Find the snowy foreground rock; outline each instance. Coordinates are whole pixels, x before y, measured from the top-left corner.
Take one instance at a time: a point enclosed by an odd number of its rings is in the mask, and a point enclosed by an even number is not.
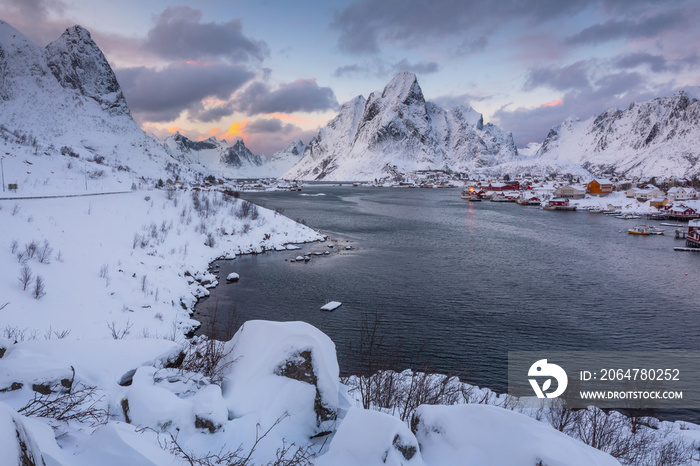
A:
[[[357,408],[340,382],[334,343],[324,333],[304,322],[247,321],[229,342],[222,343],[204,339],[180,344],[160,339],[26,341],[11,345],[0,363],[0,373],[5,381],[16,379],[24,385],[0,393],[0,458],[2,464],[103,465],[131,464],[148,465],[189,464],[187,458],[209,458],[210,464],[267,464],[281,458],[303,458],[303,462],[274,464],[315,464],[319,466],[418,465],[614,465],[618,461],[561,433],[546,424],[502,408],[480,405],[420,406],[409,425],[384,412]],[[93,424],[77,418],[66,421],[18,414],[32,412],[33,390],[23,382],[68,366],[74,373],[67,390],[79,392],[81,387],[93,387],[91,394],[76,410],[103,409],[104,417]],[[204,362],[214,354],[216,364],[213,372],[195,371],[187,364]],[[64,395],[48,395],[41,400],[55,400]]]

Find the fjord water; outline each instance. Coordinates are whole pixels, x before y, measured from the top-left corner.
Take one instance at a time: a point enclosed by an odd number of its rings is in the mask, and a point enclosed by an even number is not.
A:
[[[239,283],[219,285],[208,299],[198,303],[196,318],[202,320],[206,329],[209,317],[216,313],[216,328],[206,331],[228,339],[240,323],[252,319],[307,321],[328,334],[336,344],[342,374],[358,373],[356,353],[363,318],[378,316],[384,349],[396,369],[424,369],[459,375],[463,380],[504,393],[507,387],[507,351],[590,350],[700,350],[699,292],[700,254],[672,251],[685,243],[670,236],[639,237],[626,232],[636,222],[583,212],[553,212],[508,203],[470,202],[461,199],[457,189],[401,189],[313,186],[301,192],[246,193],[244,197],[265,207],[283,209],[283,215],[300,220],[339,243],[333,250],[322,243],[304,246],[304,251],[333,251],[332,255],[315,257],[308,262],[290,262],[300,251],[275,252],[220,262],[222,279],[233,270],[241,275]],[[343,305],[332,313],[318,310],[328,301],[340,301]]]

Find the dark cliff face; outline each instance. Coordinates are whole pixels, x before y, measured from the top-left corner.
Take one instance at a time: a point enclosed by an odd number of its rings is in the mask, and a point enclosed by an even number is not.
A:
[[[245,162],[256,166],[261,166],[264,162],[262,158],[253,154],[245,145],[242,140],[238,140],[235,144],[227,149],[223,156],[225,163],[237,168],[241,167]]]
[[[173,135],[173,139],[178,145],[178,146],[184,150],[192,150],[196,151],[210,149],[215,149],[217,146],[216,142],[209,139],[202,141],[193,141],[182,135],[178,133]]]
[[[102,108],[112,113],[130,113],[121,89],[114,73],[102,52],[92,39],[89,32],[81,27],[76,25],[66,30],[60,38],[50,43],[45,50],[47,64],[52,73],[62,87],[72,89],[84,96],[96,100]]]

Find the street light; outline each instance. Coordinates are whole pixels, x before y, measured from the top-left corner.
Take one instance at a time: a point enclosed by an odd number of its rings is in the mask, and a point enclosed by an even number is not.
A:
[[[7,155],[0,157],[0,171],[2,175],[2,187],[4,193],[5,191],[5,187],[4,172],[4,168],[2,162],[6,156]]]

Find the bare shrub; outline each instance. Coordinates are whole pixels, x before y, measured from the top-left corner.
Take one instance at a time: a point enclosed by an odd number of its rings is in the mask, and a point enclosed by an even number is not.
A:
[[[17,239],[13,239],[10,246],[10,251],[13,255],[14,254],[17,252],[18,246],[18,241]]]
[[[206,238],[204,244],[209,247],[213,249],[216,245],[216,239],[215,235],[211,232],[206,232]]]
[[[259,210],[257,205],[252,204],[252,206],[250,212],[250,216],[251,220],[257,220],[259,217]]]
[[[248,201],[244,200],[240,203],[240,205],[239,209],[236,213],[236,217],[240,219],[246,218],[249,217],[253,204]]]
[[[21,329],[18,327],[10,327],[8,324],[3,330],[1,334],[3,338],[16,342],[20,342],[28,340],[36,340],[38,337],[38,333],[35,329],[28,333],[28,328]]]
[[[51,262],[51,256],[53,252],[53,248],[49,244],[47,240],[45,240],[42,246],[37,250],[36,254],[37,260],[41,263],[45,263],[47,264]]]
[[[197,372],[207,377],[214,384],[221,384],[224,379],[227,368],[236,361],[229,358],[233,348],[226,349],[225,342],[219,341],[204,335],[200,335],[192,338],[184,351],[185,355],[182,363],[179,369],[182,372]]]
[[[256,424],[256,434],[254,443],[247,452],[240,445],[235,451],[227,451],[223,449],[216,453],[209,452],[205,454],[198,455],[185,449],[178,443],[176,435],[170,434],[170,441],[164,446],[169,449],[171,453],[184,459],[186,463],[192,466],[212,466],[216,465],[239,466],[254,466],[252,457],[258,446],[270,433],[277,426],[289,415],[285,414],[279,418],[265,431],[261,433],[261,424]],[[303,446],[298,446],[293,443],[287,444],[283,439],[283,444],[277,449],[274,461],[267,462],[267,466],[311,466],[315,455],[311,445]]]
[[[134,235],[132,241],[132,249],[136,249],[136,247],[140,244],[141,240],[141,236],[137,233],[134,233]]]
[[[553,427],[557,430],[566,434],[571,435],[578,424],[580,420],[580,411],[571,409],[566,407],[562,399],[551,399],[549,405],[544,412],[544,417],[549,423]]]
[[[20,275],[19,275],[18,279],[24,291],[29,287],[33,280],[33,274],[30,268],[25,264],[20,271]]]
[[[130,330],[133,325],[128,318],[123,328],[117,328],[117,324],[113,321],[107,324],[108,327],[111,332],[112,339],[123,339],[130,334]]]
[[[68,155],[72,157],[78,158],[80,156],[75,152],[74,152],[72,148],[68,146],[62,146],[59,152],[63,155]]]
[[[70,336],[71,331],[70,329],[66,329],[59,331],[54,331],[51,326],[50,326],[48,330],[44,333],[44,339],[46,340],[50,340],[54,338],[59,339],[65,339],[69,334]]]
[[[88,423],[92,426],[106,423],[108,419],[108,414],[106,410],[98,407],[103,397],[97,397],[97,388],[79,383],[68,392],[55,394],[43,395],[35,393],[34,398],[23,407],[19,409],[18,413],[28,416],[50,418],[59,421],[76,421],[82,423]]]
[[[32,259],[37,251],[39,247],[36,241],[32,240],[29,244],[25,244],[25,255],[28,259]]]
[[[32,293],[35,299],[41,299],[45,294],[45,285],[43,279],[40,275],[37,275],[35,280],[35,284],[34,288],[33,293]]]

